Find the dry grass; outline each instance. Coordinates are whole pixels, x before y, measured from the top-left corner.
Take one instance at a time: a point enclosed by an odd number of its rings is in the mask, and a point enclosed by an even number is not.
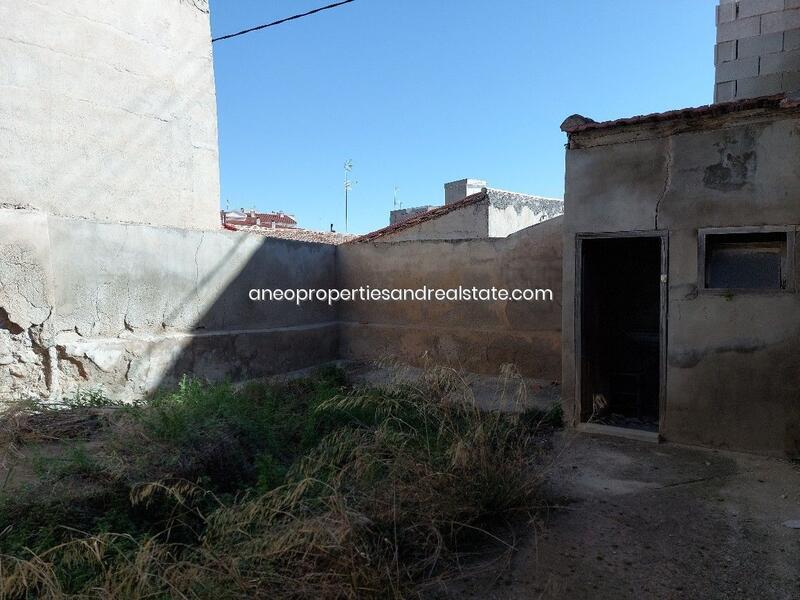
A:
[[[24,556],[0,556],[0,598],[204,598],[405,598],[434,595],[446,581],[477,567],[489,548],[495,557],[513,549],[513,541],[505,539],[509,523],[529,521],[539,504],[536,462],[541,452],[528,416],[511,413],[480,412],[456,372],[431,368],[419,385],[355,390],[323,400],[314,407],[314,423],[329,432],[291,466],[282,484],[266,492],[225,501],[191,481],[174,478],[130,486],[130,503],[144,510],[152,503],[174,507],[161,530],[141,537],[119,532],[74,536],[64,543]],[[524,389],[509,394],[509,402],[519,401]]]

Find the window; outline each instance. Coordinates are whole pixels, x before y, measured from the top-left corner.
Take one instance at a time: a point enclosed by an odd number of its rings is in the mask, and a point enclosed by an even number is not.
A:
[[[701,265],[704,269],[704,289],[721,290],[788,290],[791,286],[791,266],[790,237],[786,231],[714,230],[707,232],[701,232]]]

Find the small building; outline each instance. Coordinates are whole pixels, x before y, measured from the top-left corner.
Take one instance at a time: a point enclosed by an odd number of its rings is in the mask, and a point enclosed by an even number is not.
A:
[[[503,238],[515,232],[563,214],[563,200],[536,196],[486,187],[487,181],[472,179],[464,179],[444,184],[445,204],[437,207],[427,206],[392,211],[389,226],[363,236],[364,240],[387,242],[414,240],[433,240],[491,238]]]
[[[618,426],[647,430],[669,441],[780,454],[800,454],[800,306],[797,239],[800,209],[800,98],[773,96],[601,123],[573,116],[561,126],[568,134],[564,231],[562,398],[574,425],[587,429]]]
[[[591,430],[621,427],[674,442],[800,456],[800,286],[798,234],[800,227],[800,13],[799,3],[721,0],[717,10],[717,30],[715,100],[730,102],[600,123],[574,114],[561,125],[568,135],[564,224],[562,358],[562,400],[573,425]]]

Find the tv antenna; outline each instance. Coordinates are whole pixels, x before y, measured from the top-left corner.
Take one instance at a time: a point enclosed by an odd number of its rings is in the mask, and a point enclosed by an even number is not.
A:
[[[348,209],[349,191],[353,188],[351,187],[359,182],[348,179],[351,172],[353,167],[353,163],[351,159],[349,159],[344,163],[345,179],[344,183],[345,201],[345,232],[348,233]]]

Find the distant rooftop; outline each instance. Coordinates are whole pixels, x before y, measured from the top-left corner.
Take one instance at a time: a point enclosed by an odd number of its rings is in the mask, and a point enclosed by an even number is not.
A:
[[[264,228],[292,228],[297,226],[297,222],[292,216],[281,211],[269,212],[258,212],[254,209],[248,210],[242,209],[238,211],[221,211],[221,217],[223,224],[239,225],[244,226],[258,226]]]
[[[485,201],[490,205],[497,208],[503,209],[513,206],[519,208],[527,206],[534,207],[543,213],[543,221],[563,214],[563,200],[532,195],[485,187],[479,192],[475,193],[456,201],[419,213],[407,219],[353,239],[354,242],[367,242],[414,227],[422,223],[436,219],[457,210]]]
[[[267,237],[307,242],[337,245],[350,241],[358,237],[353,234],[345,234],[333,232],[317,231],[309,230],[298,228],[277,228],[273,229],[252,225],[234,225],[228,224],[225,228],[234,231],[239,231],[257,234]]]

